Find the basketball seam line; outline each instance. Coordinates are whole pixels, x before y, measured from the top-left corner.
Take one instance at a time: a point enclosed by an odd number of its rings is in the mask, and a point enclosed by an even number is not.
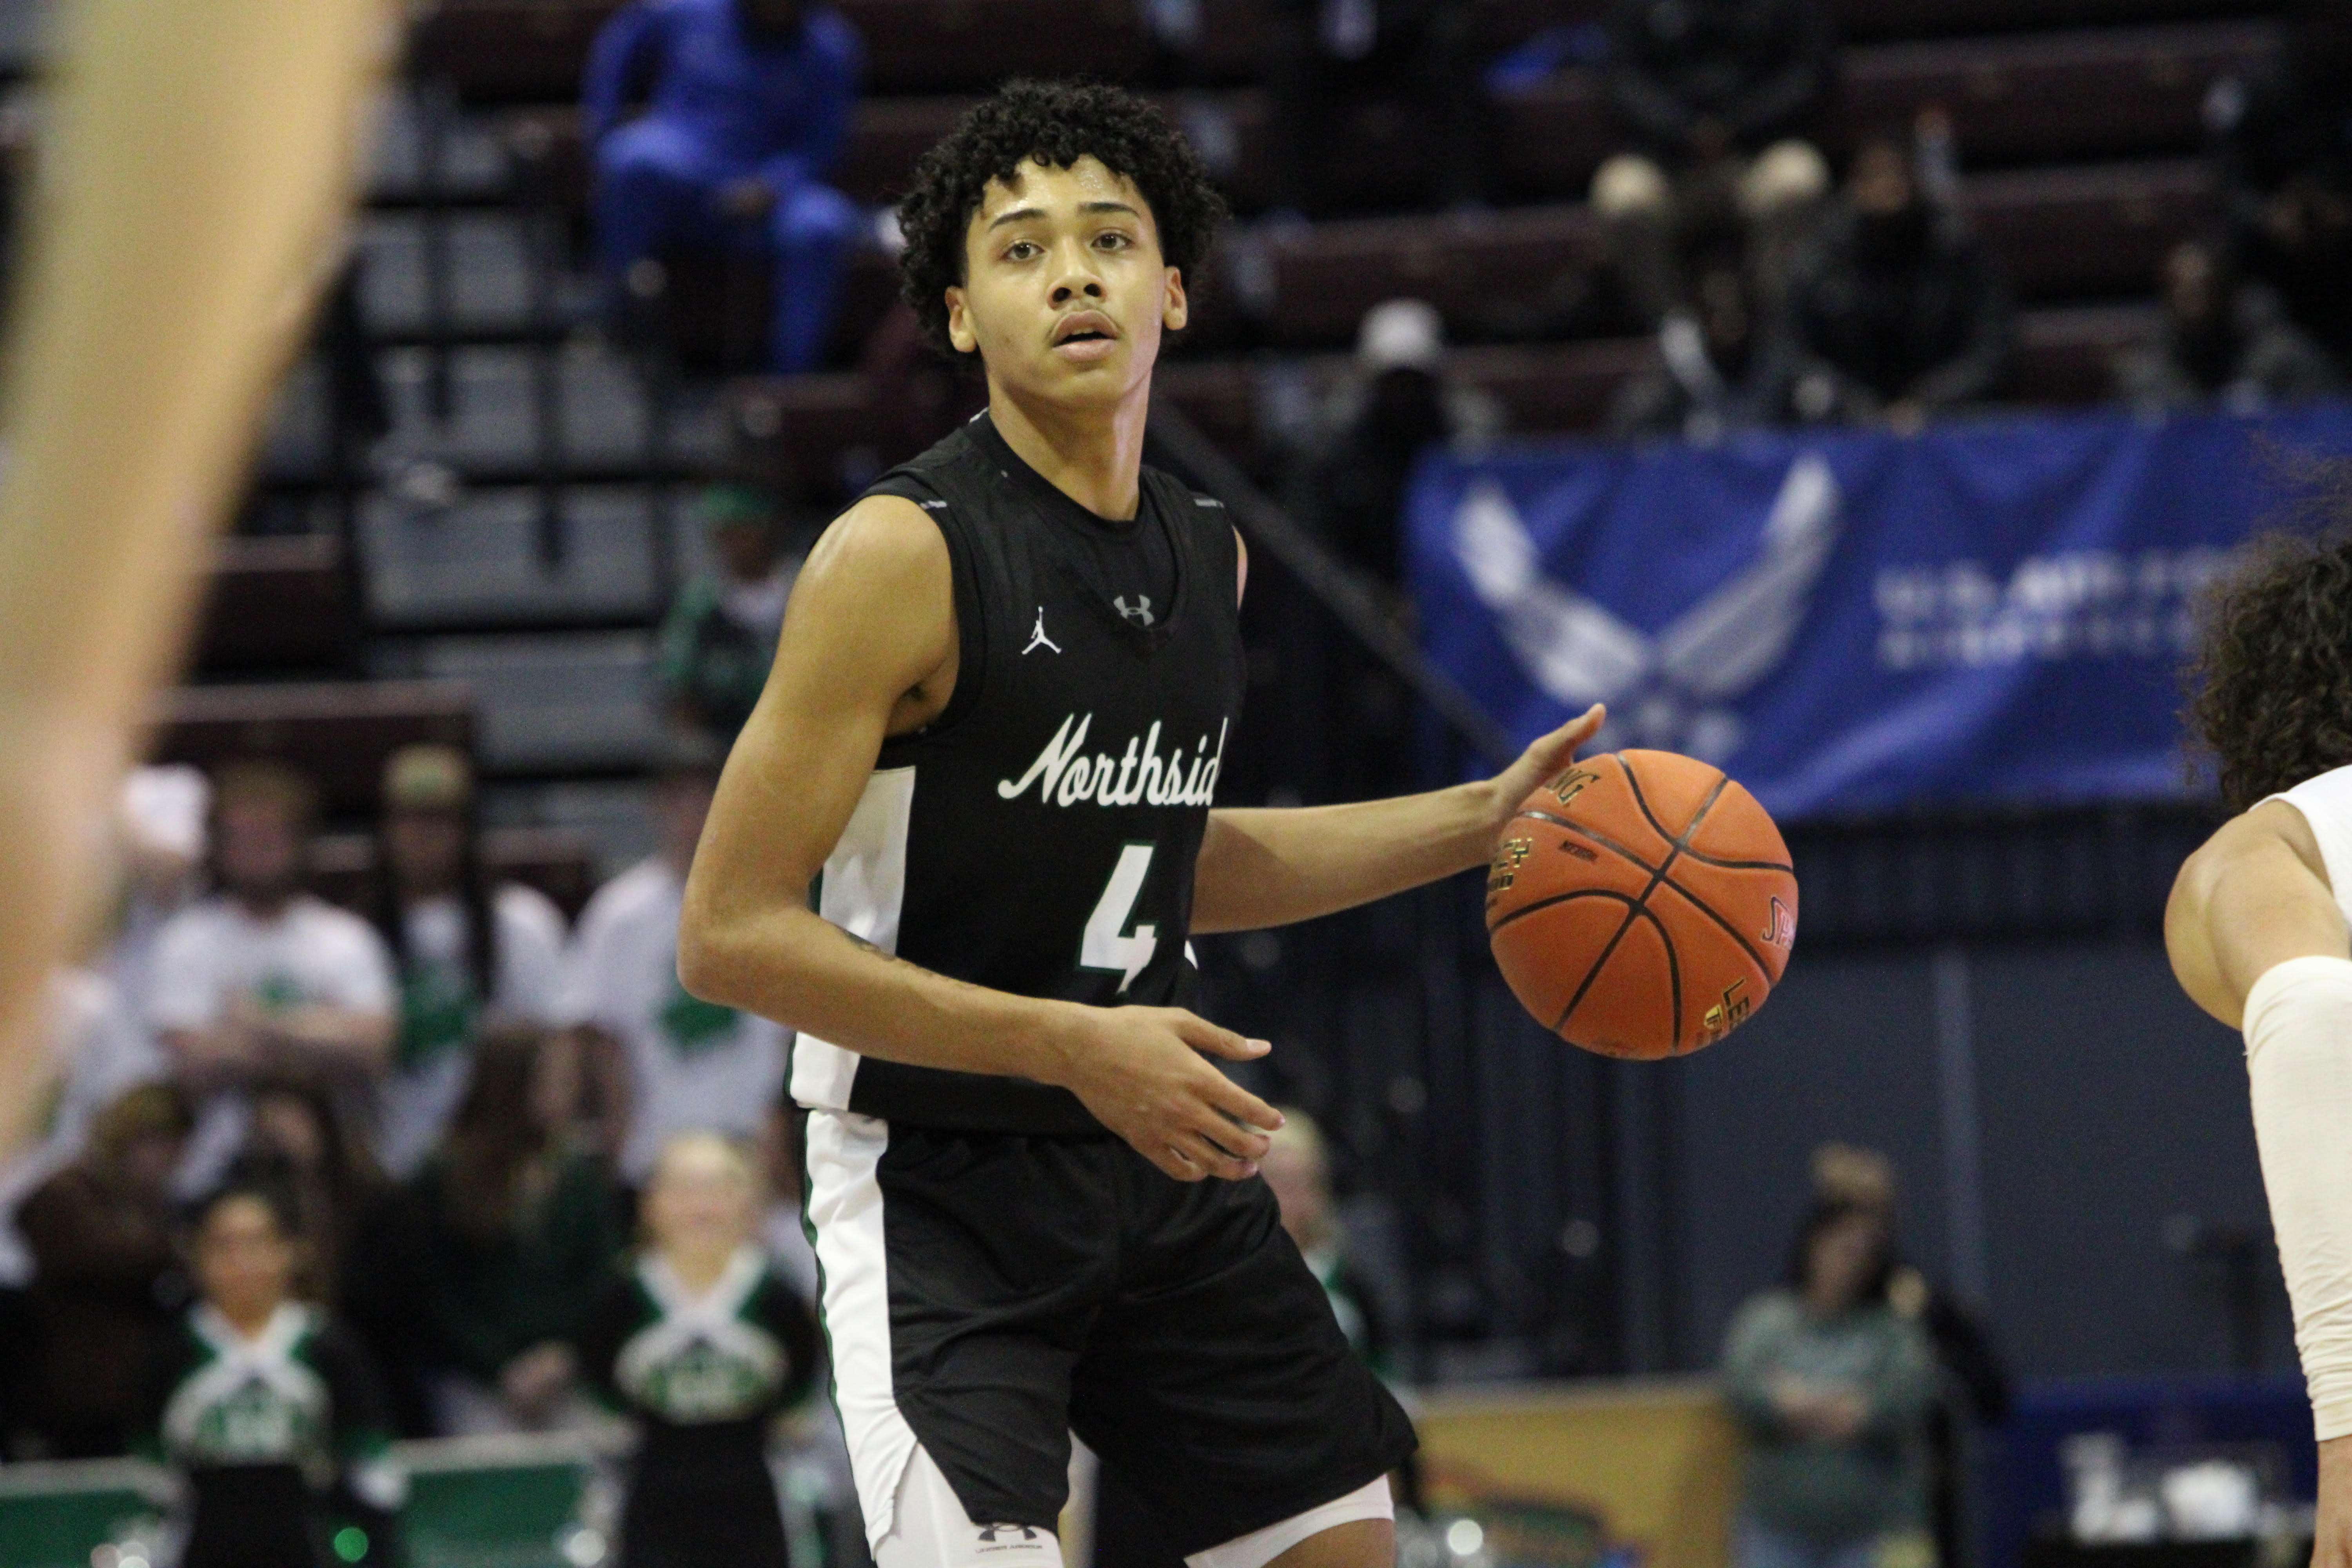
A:
[[[1681,836],[1669,839],[1675,852],[1661,866],[1651,887],[1642,896],[1644,910],[1658,882],[1665,882],[1685,898],[1685,901],[1711,920],[1740,946],[1761,973],[1769,973],[1769,966],[1738,930],[1694,893],[1667,879],[1666,872],[1675,858],[1687,852],[1687,843],[1731,782],[1727,774],[1719,774],[1717,783],[1691,817]],[[1666,834],[1662,824],[1649,809],[1636,774],[1622,754],[1617,760],[1639,808],[1662,837]],[[1678,1026],[1680,1008],[1677,995],[1676,1017]],[[1677,1055],[1680,1041],[1677,1026]]]
[[[1665,873],[1665,865],[1653,868],[1634,851],[1589,826],[1538,810],[1521,812],[1518,816],[1559,826],[1589,838],[1642,869],[1654,874],[1664,885],[1684,897],[1685,901],[1712,920],[1745,951],[1759,968],[1769,973],[1770,965],[1740,931],[1693,891]],[[1741,868],[1792,871],[1776,863],[1735,863],[1714,861],[1685,852],[1685,857],[1717,868]],[[1539,903],[1514,911],[1490,929],[1497,930],[1518,916],[1546,905]],[[1648,891],[1643,896],[1645,909]]]
[[[1643,801],[1636,775],[1621,753],[1615,760],[1638,805],[1656,831],[1669,842],[1669,853],[1652,872],[1651,879],[1633,907],[1591,968],[1551,1029],[1556,1036],[1563,1028],[1632,925],[1635,913],[1648,915],[1647,902],[1696,829],[1729,782],[1727,775],[1719,775],[1717,784],[1695,813],[1680,837],[1669,834]],[[1682,1005],[1678,982],[1678,965],[1670,960],[1670,977],[1675,981],[1672,1002],[1675,1055],[1682,1054],[1680,1031]],[[1670,954],[1674,952],[1672,939],[1664,931],[1663,922],[1649,915]]]

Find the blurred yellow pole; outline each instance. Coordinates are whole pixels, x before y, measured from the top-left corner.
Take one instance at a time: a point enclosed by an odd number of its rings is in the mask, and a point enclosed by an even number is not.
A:
[[[366,97],[394,41],[386,0],[79,0],[60,21],[30,246],[23,260],[4,395],[5,469],[0,476],[0,1153],[22,1139],[44,1057],[47,978],[91,910],[112,796],[154,688],[176,667],[208,542],[242,475],[257,424],[347,220]]]

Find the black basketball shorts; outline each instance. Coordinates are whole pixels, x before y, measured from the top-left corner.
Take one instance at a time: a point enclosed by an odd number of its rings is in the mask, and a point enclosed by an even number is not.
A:
[[[897,1488],[918,1446],[935,1461],[974,1524],[1055,1528],[1065,1502],[1073,1430],[1142,1497],[1178,1554],[1201,1552],[1341,1498],[1392,1470],[1416,1446],[1407,1416],[1347,1344],[1321,1288],[1280,1226],[1274,1198],[1263,1181],[1176,1183],[1118,1140],[935,1131],[846,1112],[814,1110],[807,1125],[807,1215],[823,1276],[822,1306],[836,1398],[871,1542],[888,1535]]]

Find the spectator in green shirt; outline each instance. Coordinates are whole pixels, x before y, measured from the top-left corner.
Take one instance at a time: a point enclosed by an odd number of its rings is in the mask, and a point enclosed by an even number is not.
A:
[[[1726,1392],[1748,1443],[1744,1500],[1735,1552],[1735,1568],[1933,1568],[1926,1496],[1926,1423],[1937,1385],[1932,1352],[1920,1328],[1887,1304],[1893,1248],[1883,1212],[1851,1204],[1827,1202],[1810,1214],[1800,1234],[1789,1287],[1755,1296],[1735,1315],[1722,1365]]]
[[[770,491],[741,484],[718,484],[707,489],[698,504],[717,569],[687,584],[672,605],[661,627],[657,673],[668,718],[688,728],[708,731],[723,744],[731,744],[760,695],[774,655],[786,600],[802,562],[801,554],[786,552],[784,509]]]

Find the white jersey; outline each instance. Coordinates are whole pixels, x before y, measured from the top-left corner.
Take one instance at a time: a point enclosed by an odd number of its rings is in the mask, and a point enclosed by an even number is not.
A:
[[[390,1174],[404,1180],[420,1167],[440,1142],[470,1081],[471,1047],[484,1026],[510,1021],[552,1027],[559,1022],[562,984],[563,917],[551,900],[529,887],[510,883],[497,888],[491,901],[497,969],[493,994],[486,1005],[474,994],[467,952],[467,917],[464,905],[453,895],[424,900],[405,912],[406,964],[402,978],[402,1030],[393,1070],[378,1090],[376,1156]]]
[[[2352,766],[2343,766],[2315,776],[2285,791],[2264,798],[2286,802],[2302,815],[2318,846],[2333,896],[2348,922],[2352,922]]]
[[[147,1011],[149,1025],[158,1033],[206,1030],[216,1025],[240,997],[270,1011],[320,1005],[355,1013],[392,1014],[397,999],[389,955],[374,929],[357,916],[309,896],[298,896],[271,919],[257,919],[232,899],[206,899],[171,918],[158,938]],[[205,1103],[175,1186],[183,1195],[194,1195],[218,1179],[244,1138],[247,1122],[247,1098],[235,1091],[222,1091]]]
[[[778,1094],[784,1068],[788,1032],[768,1019],[701,1001],[686,993],[677,974],[677,942],[683,897],[683,880],[656,856],[643,861],[600,889],[583,910],[571,953],[563,1012],[567,1022],[593,1026],[621,1043],[629,1064],[632,1091],[631,1121],[621,1158],[622,1174],[634,1184],[646,1179],[663,1143],[680,1132],[706,1130],[747,1138],[756,1135]]]

